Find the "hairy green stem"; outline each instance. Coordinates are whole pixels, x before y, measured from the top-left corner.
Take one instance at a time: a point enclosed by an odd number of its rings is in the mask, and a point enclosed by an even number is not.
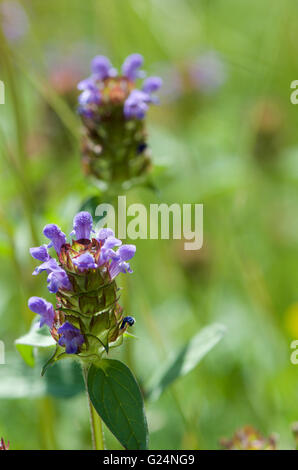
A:
[[[88,367],[82,365],[82,370],[87,398],[90,418],[90,424],[91,430],[92,444],[93,450],[105,450],[105,445],[104,438],[103,427],[101,419],[97,413],[91,402],[88,390],[87,380],[88,372]]]

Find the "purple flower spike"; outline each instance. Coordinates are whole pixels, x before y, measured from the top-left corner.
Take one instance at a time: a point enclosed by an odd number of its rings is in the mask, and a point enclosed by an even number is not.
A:
[[[144,82],[142,89],[145,93],[151,94],[151,93],[155,92],[160,89],[163,83],[162,79],[160,77],[156,77],[154,76],[152,77],[148,77]]]
[[[28,307],[35,313],[40,315],[41,316],[40,323],[40,327],[41,327],[46,324],[47,325],[51,328],[53,324],[55,314],[53,306],[49,301],[48,303],[45,299],[38,297],[34,296],[29,299],[28,303]]]
[[[117,71],[113,68],[111,63],[108,58],[102,55],[98,55],[92,60],[91,65],[92,74],[94,75],[97,80],[103,80],[109,77],[115,76]]]
[[[85,211],[82,211],[77,214],[74,218],[73,223],[73,229],[74,229],[72,233],[74,232],[76,237],[76,240],[85,239],[90,239],[91,231],[92,231],[93,221],[92,217],[90,213]]]
[[[133,90],[130,94],[126,100],[124,104],[124,114],[126,119],[134,119],[132,118],[140,119],[144,118],[148,109],[148,104],[151,100],[150,96],[146,93],[142,91],[138,90]]]
[[[143,72],[138,69],[143,65],[144,60],[142,55],[136,53],[128,56],[125,60],[122,66],[122,71],[123,75],[129,79],[129,80],[134,81],[138,78],[142,78],[144,76]]]
[[[43,246],[30,248],[30,253],[32,257],[40,261],[44,262],[49,260],[50,258],[50,256],[48,252],[47,247],[46,245],[41,245]]]
[[[76,354],[80,346],[85,342],[84,338],[79,329],[75,328],[73,325],[66,321],[58,330],[58,334],[61,336],[58,342],[60,346],[66,346],[66,354]]]
[[[55,250],[56,250],[57,254],[60,254],[61,248],[66,242],[66,236],[56,224],[48,224],[44,227],[43,234],[52,241],[51,242],[48,246],[49,247],[54,246]]]
[[[73,264],[78,267],[78,268],[80,271],[84,271],[90,269],[95,269],[98,267],[97,266],[92,255],[90,253],[86,252],[76,258],[73,258]]]

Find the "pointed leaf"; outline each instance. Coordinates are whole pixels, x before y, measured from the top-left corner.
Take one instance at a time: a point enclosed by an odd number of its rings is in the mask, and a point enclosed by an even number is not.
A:
[[[116,360],[103,359],[97,366],[92,365],[89,370],[88,375],[88,389],[91,401],[94,407],[107,426],[123,446],[127,449],[131,450],[147,449],[148,441],[148,431],[142,396],[138,385],[133,375],[127,366]]]
[[[59,362],[49,369],[45,377],[41,377],[40,372],[41,366],[45,359],[44,357],[36,357],[37,367],[33,368],[27,366],[21,359],[17,353],[13,355],[8,353],[6,356],[6,364],[0,366],[0,399],[11,399],[34,398],[49,395],[63,398],[76,396],[84,390],[84,385],[82,377],[80,364],[72,360]]]
[[[54,346],[56,344],[54,340],[50,334],[47,326],[40,328],[39,323],[40,318],[36,317],[33,321],[30,329],[28,333],[14,341],[17,349],[24,360],[29,366],[33,367],[35,362],[34,357],[34,347],[40,347],[44,348]]]
[[[149,389],[148,397],[151,399],[157,399],[169,385],[171,385],[177,378],[185,375],[195,368],[202,359],[221,339],[225,331],[225,326],[218,324],[213,324],[204,328],[187,343],[179,353],[164,366],[157,371],[148,387]]]

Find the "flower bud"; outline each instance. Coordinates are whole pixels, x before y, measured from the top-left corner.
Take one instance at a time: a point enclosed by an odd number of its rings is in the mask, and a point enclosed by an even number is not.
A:
[[[78,88],[81,92],[78,98],[79,106],[78,110],[84,125],[84,134],[82,144],[82,159],[83,169],[85,173],[107,183],[120,183],[137,178],[145,174],[150,166],[150,158],[146,141],[146,135],[144,123],[144,119],[150,104],[157,104],[158,100],[153,94],[162,86],[162,80],[158,77],[150,77],[145,80],[141,90],[136,88],[136,80],[144,77],[144,72],[139,70],[143,63],[143,57],[139,54],[132,54],[126,58],[122,66],[122,74],[118,75],[108,59],[103,56],[96,56],[93,60],[91,66],[92,75],[78,84]]]

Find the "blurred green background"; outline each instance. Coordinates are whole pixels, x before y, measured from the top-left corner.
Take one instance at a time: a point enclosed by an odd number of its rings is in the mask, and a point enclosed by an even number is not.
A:
[[[14,340],[26,332],[33,317],[26,304],[29,295],[40,295],[52,301],[43,280],[31,276],[35,264],[29,255],[28,247],[43,243],[42,228],[47,223],[56,223],[69,234],[73,217],[83,201],[99,192],[82,174],[80,163],[80,123],[76,111],[76,83],[89,74],[89,62],[95,54],[106,54],[117,68],[128,54],[136,51],[144,55],[147,73],[163,76],[164,81],[160,106],[150,110],[147,120],[148,139],[156,167],[153,176],[158,192],[138,187],[127,193],[128,202],[204,203],[204,247],[198,251],[183,251],[183,243],[176,240],[137,240],[137,253],[132,265],[135,273],[128,280],[126,304],[137,321],[133,331],[139,339],[124,345],[118,354],[131,366],[144,388],[156,368],[205,325],[216,321],[226,326],[227,334],[194,371],[179,380],[156,401],[146,403],[151,436],[150,449],[217,449],[222,436],[230,437],[241,425],[252,424],[264,434],[277,433],[279,449],[294,448],[290,425],[298,419],[297,367],[290,362],[291,341],[298,338],[298,108],[290,102],[290,83],[297,78],[298,4],[289,0],[125,0],[52,0],[48,2],[27,0],[22,2],[0,1],[2,29],[0,44],[0,79],[4,81],[6,104],[0,106],[1,183],[0,188],[0,338],[6,345],[6,365],[0,365],[0,436],[10,440],[12,449],[81,449],[90,447],[87,404],[78,381],[79,371],[70,367],[51,371],[52,377],[40,378],[38,364],[34,370],[23,364],[14,346]],[[108,449],[120,448],[115,439],[107,432]]]

